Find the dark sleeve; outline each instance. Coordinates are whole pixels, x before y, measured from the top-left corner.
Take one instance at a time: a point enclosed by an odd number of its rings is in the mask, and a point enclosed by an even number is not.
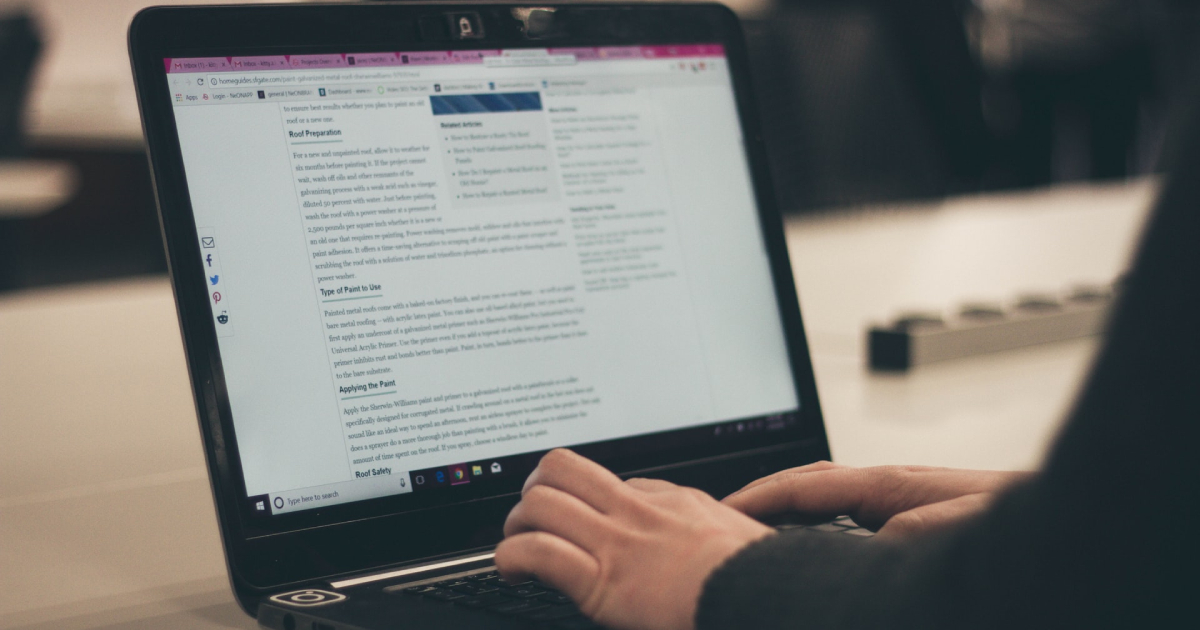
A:
[[[1200,303],[1200,137],[1190,134],[1191,144],[1160,199],[1110,325],[1106,342],[1063,430],[1036,480],[1004,494],[989,512],[948,533],[919,538],[902,544],[801,531],[773,536],[740,552],[709,577],[697,613],[697,628],[1013,628],[1170,627],[1196,624],[1193,605],[1200,582],[1200,555],[1190,527],[1200,515]]]

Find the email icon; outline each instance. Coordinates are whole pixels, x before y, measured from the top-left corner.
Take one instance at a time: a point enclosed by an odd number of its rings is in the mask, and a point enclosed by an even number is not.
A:
[[[215,241],[214,237],[201,237],[202,246],[205,248],[215,248]]]

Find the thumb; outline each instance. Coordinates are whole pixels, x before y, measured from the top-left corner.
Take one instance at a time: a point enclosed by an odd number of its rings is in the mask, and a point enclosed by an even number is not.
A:
[[[790,470],[774,474],[725,498],[723,503],[754,518],[762,518],[791,512],[835,515],[856,513],[862,504],[864,495],[870,488],[870,481],[862,468],[832,468],[812,471]]]
[[[886,538],[901,538],[950,528],[956,526],[985,511],[990,507],[995,496],[991,493],[976,493],[922,506],[894,515],[878,530],[878,536]]]

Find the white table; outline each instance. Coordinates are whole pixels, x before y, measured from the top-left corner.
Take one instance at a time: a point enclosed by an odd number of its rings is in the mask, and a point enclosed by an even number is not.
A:
[[[0,604],[1,628],[251,628],[255,625],[237,609],[229,593],[168,282],[160,277],[0,295]],[[864,326],[906,308],[949,308],[969,297],[1007,299],[1024,290],[1058,290],[1073,282],[1108,282],[1124,269],[1156,186],[1151,181],[1122,185],[1072,188],[955,200],[942,203],[798,219],[789,223],[788,234],[835,460],[850,464],[907,463],[1005,469],[1036,467],[1095,349],[1094,340],[1072,341],[929,366],[907,375],[877,375],[864,369]]]

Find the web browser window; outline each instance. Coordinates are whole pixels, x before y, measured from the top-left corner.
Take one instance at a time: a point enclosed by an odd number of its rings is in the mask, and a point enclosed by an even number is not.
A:
[[[797,399],[723,49],[718,45],[165,59],[165,63],[245,482],[259,509],[277,514],[464,483],[502,473],[504,456],[797,411]]]

